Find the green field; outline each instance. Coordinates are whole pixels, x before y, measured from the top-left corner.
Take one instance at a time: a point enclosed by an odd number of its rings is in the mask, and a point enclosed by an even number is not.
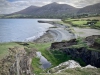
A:
[[[78,27],[82,27],[80,28],[85,27],[86,28],[87,27],[91,28],[100,29],[100,17],[91,17],[89,18],[90,17],[86,18],[73,19],[67,18],[69,19],[64,19],[63,22],[66,23],[70,24],[71,26]],[[90,25],[87,24],[88,22],[92,22],[92,20],[99,20],[96,24]]]

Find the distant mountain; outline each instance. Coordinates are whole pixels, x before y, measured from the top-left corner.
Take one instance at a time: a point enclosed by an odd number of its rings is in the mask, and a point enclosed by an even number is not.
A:
[[[92,5],[84,7],[85,8],[81,8],[78,12],[80,14],[84,13],[95,14],[95,13],[100,14],[100,3],[99,3]]]
[[[38,15],[53,15],[51,14],[56,15],[61,15],[68,14],[72,14],[76,13],[77,8],[71,6],[66,4],[60,4],[56,3],[53,3],[46,5],[40,8],[36,11],[34,12]],[[72,11],[73,11],[73,12],[72,13]]]
[[[39,8],[40,7],[35,6],[31,6],[27,8],[17,12],[13,13],[14,14],[27,14],[28,15],[35,11],[35,10]]]
[[[7,16],[14,17],[19,17],[17,18],[23,17],[28,18],[26,17],[33,18],[63,18],[61,17],[65,18],[64,17],[66,18],[66,15],[68,18],[68,16],[81,14],[86,13],[92,14],[99,13],[100,15],[100,3],[95,4],[93,5],[87,6],[83,8],[76,8],[67,4],[60,4],[53,2],[55,3],[48,4],[44,6],[41,7],[31,6],[25,9],[15,13],[7,15]]]
[[[55,14],[55,16],[62,15],[72,14],[76,14],[78,9],[69,5],[65,4],[60,4],[53,2],[55,3],[53,3],[40,7],[31,6],[25,9],[18,12],[12,14],[20,14],[24,15],[22,14],[27,15],[40,16],[46,16],[50,15],[54,16]]]

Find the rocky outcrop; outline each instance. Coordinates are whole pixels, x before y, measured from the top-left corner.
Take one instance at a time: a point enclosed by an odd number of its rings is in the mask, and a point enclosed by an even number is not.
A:
[[[0,75],[33,75],[32,71],[31,62],[33,57],[36,56],[35,52],[36,54],[35,50],[30,49],[30,51],[28,52],[25,51],[27,50],[23,47],[15,47],[13,48],[9,48],[9,56],[8,56],[0,61],[0,69],[2,68],[2,70],[0,70],[0,71]]]
[[[79,63],[73,60],[69,60],[69,61],[64,62],[55,67],[50,69],[49,72],[50,73],[61,73],[59,72],[63,71],[67,69],[80,68],[82,69],[87,68],[95,68],[96,70],[96,67],[90,65],[84,66],[86,67],[81,67]]]
[[[68,60],[70,61],[67,61],[63,63],[62,63],[55,67],[50,69],[49,71],[50,73],[54,73],[57,72],[58,73],[62,71],[63,70],[71,68],[82,67],[78,64],[80,63],[77,63],[77,62],[73,60]]]
[[[51,49],[58,49],[67,47],[77,44],[76,39],[71,39],[73,40],[62,42],[56,42],[51,44]]]
[[[99,67],[100,69],[100,52],[96,51],[88,50],[89,49],[82,47],[84,48],[66,48],[62,50],[64,52],[68,55],[70,55],[72,59],[81,58],[87,65],[90,64],[93,66]]]
[[[89,43],[91,43],[92,46],[94,44],[95,46],[94,42],[95,44],[95,39],[100,38],[100,35],[91,35],[93,36],[86,37],[85,40],[86,41]]]
[[[55,42],[57,43],[52,43],[51,47],[51,51],[52,49],[55,50],[62,51],[63,52],[70,56],[71,56],[72,59],[75,59],[79,58],[83,60],[86,64],[87,66],[89,64],[96,67],[100,68],[100,53],[99,48],[100,50],[100,45],[98,45],[98,49],[96,45],[98,44],[95,43],[95,39],[100,38],[100,35],[94,35],[96,36],[91,36],[84,39],[83,40],[84,43],[81,44],[87,44],[87,46],[83,46],[85,45],[77,47],[72,47],[70,46],[77,45],[78,42],[74,39],[75,40],[71,40],[67,42],[57,42],[59,43]],[[80,45],[79,43],[78,45]],[[94,48],[96,49],[93,49]]]

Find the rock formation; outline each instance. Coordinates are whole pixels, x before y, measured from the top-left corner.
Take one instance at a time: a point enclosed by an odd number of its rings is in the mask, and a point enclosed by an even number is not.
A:
[[[84,39],[83,40],[82,46],[84,43],[88,45],[86,46],[72,47],[74,45],[78,45],[76,44],[81,45],[79,44],[78,44],[76,40],[74,39],[67,42],[68,41],[64,42],[60,42],[52,43],[51,48],[51,50],[56,50],[61,51],[67,54],[68,55],[70,55],[72,59],[76,59],[79,58],[83,60],[86,64],[87,66],[89,64],[93,66],[98,67],[100,68],[100,50],[99,52],[100,48],[100,44],[97,45],[95,41],[96,39],[100,38],[100,35],[94,35],[96,36],[91,36]]]

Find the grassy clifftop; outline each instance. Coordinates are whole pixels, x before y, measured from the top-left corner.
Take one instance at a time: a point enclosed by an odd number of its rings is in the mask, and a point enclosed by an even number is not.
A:
[[[51,43],[32,43],[28,42],[28,43],[17,42],[14,42],[10,43],[1,43],[0,46],[0,59],[4,58],[5,56],[9,55],[9,48],[14,48],[15,46],[20,47],[24,47],[27,53],[30,52],[31,48],[33,50],[40,51],[45,58],[52,63],[52,66],[50,67],[54,67],[58,65],[63,62],[68,61],[66,60],[70,60],[72,59],[70,55],[66,55],[68,54],[62,52],[62,49],[58,50],[60,49],[56,49],[50,50]],[[76,68],[74,69],[68,69],[57,74],[48,74],[51,75],[98,75],[100,74],[100,70],[99,68],[97,69],[84,69]],[[32,63],[31,64],[33,69],[33,73],[35,73],[37,75],[49,75],[46,73],[48,69],[44,70],[39,67],[41,66],[40,59],[36,56],[34,56],[32,60]],[[87,47],[87,45],[83,43],[87,43],[81,40],[83,39],[79,39],[77,40],[76,41],[77,45],[74,45],[74,48],[84,47],[83,46]],[[95,45],[100,44],[100,38],[96,38],[95,36],[96,39],[94,39],[94,43],[95,41],[94,45],[90,48],[92,48],[93,51],[94,49],[92,47],[96,47],[94,48],[98,49],[97,46],[93,46]],[[85,63],[80,59],[73,59],[79,62],[80,63],[82,64],[80,65],[85,65]],[[92,37],[88,38],[87,37],[87,41],[89,38],[89,41],[93,40],[94,37],[91,38]]]

